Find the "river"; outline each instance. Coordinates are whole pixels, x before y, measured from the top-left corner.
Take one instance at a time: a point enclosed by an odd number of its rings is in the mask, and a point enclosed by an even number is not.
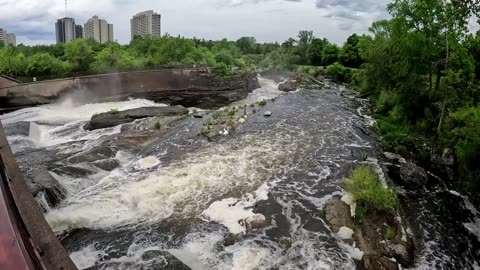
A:
[[[78,267],[83,269],[355,269],[359,266],[357,252],[332,232],[323,217],[322,209],[327,200],[336,194],[343,194],[341,179],[347,176],[355,166],[363,163],[370,164],[387,181],[382,151],[373,135],[372,120],[363,114],[367,103],[363,100],[355,100],[348,89],[331,83],[327,90],[300,90],[286,94],[278,91],[275,82],[260,77],[262,87],[234,105],[250,104],[263,99],[276,98],[260,108],[233,132],[210,141],[198,135],[208,116],[201,119],[190,116],[177,121],[156,142],[140,147],[131,147],[125,142],[119,127],[90,131],[83,130],[83,126],[93,114],[116,108],[120,110],[149,106],[166,106],[146,100],[131,100],[122,102],[78,105],[68,99],[56,104],[20,110],[0,117],[8,132],[9,126],[20,121],[31,122],[27,136],[10,131],[8,138],[23,171],[44,165],[67,192],[66,198],[54,207],[50,207],[41,193],[36,198],[45,210],[45,216]],[[418,245],[415,269],[480,269],[480,215],[467,198],[439,184],[423,190],[409,191],[397,188]],[[71,156],[102,147],[110,147],[118,164],[112,171],[99,169],[86,162],[71,164]],[[89,172],[77,175],[56,170],[68,166]],[[251,228],[244,220],[266,220],[261,228]],[[271,111],[272,117],[263,117],[264,111]],[[241,235],[232,240],[232,233]]]

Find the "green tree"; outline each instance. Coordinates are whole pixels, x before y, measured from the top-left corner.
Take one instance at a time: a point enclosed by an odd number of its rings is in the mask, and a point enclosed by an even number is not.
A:
[[[358,44],[360,40],[360,37],[356,34],[352,34],[354,35],[349,36],[347,40],[342,48],[339,56],[340,60],[340,61],[344,66],[352,68],[358,68],[362,64],[362,60],[360,56],[359,51]]]
[[[340,50],[337,45],[333,44],[329,44],[325,45],[322,51],[322,65],[327,66],[332,64],[338,61],[339,60],[339,56]]]
[[[311,45],[308,56],[309,60],[309,63],[313,65],[318,66],[322,65],[323,48],[328,44],[328,41],[325,39],[314,38]]]
[[[297,50],[297,52],[300,58],[300,64],[310,64],[309,61],[309,55],[312,42],[314,38],[313,33],[313,31],[300,31],[298,35]]]
[[[91,64],[94,60],[94,54],[90,42],[85,39],[77,39],[67,43],[65,46],[65,54],[66,58],[73,66],[73,70],[76,71],[84,72],[89,70]]]

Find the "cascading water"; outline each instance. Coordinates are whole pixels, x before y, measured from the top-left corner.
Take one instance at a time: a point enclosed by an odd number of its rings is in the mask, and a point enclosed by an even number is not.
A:
[[[98,169],[84,176],[54,173],[67,192],[67,198],[46,212],[46,218],[80,269],[355,269],[360,255],[330,230],[323,217],[322,209],[326,201],[335,194],[342,194],[341,181],[357,164],[368,163],[382,171],[381,151],[369,133],[371,119],[361,115],[362,102],[348,97],[348,90],[333,84],[327,90],[302,90],[283,95],[272,81],[261,79],[262,88],[256,90],[246,99],[235,104],[240,105],[277,97],[259,110],[272,112],[271,118],[264,117],[262,112],[248,115],[248,120],[232,133],[209,142],[197,134],[207,119],[187,118],[176,122],[162,138],[136,152],[111,146],[120,165],[111,172]],[[416,269],[479,269],[479,214],[468,199],[457,193],[436,186],[434,192],[400,190],[408,219],[412,224],[421,246],[417,258]],[[164,106],[144,100],[132,100],[124,102],[62,107],[58,105],[44,106],[22,110],[0,117],[8,132],[10,124],[22,121],[30,122],[29,136],[10,133],[9,139],[20,163],[25,162],[24,153],[30,151],[52,151],[66,157],[122,141],[120,127],[87,132],[82,128],[92,114],[116,108],[120,110],[145,106]],[[265,224],[258,229],[248,225],[248,220],[258,220]],[[88,163],[75,164],[75,169],[92,169]],[[47,168],[54,167],[67,161],[59,160]]]

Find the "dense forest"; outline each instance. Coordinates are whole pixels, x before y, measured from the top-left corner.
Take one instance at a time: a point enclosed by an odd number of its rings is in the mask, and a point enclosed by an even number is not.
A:
[[[314,36],[312,31],[300,31],[298,36],[281,43],[259,43],[252,37],[243,37],[235,41],[224,40],[214,41],[195,38],[191,39],[166,35],[162,37],[136,37],[128,46],[116,43],[100,44],[92,40],[78,39],[68,43],[45,46],[30,46],[6,47],[0,49],[0,72],[28,81],[35,77],[40,79],[171,66],[214,66],[223,75],[231,75],[234,66],[241,72],[258,69],[269,70],[288,70],[315,76],[322,73],[359,91],[365,96],[369,96],[372,104],[371,112],[383,137],[383,144],[385,148],[421,161],[430,159],[431,147],[438,149],[452,148],[458,160],[458,184],[468,190],[480,190],[480,174],[477,169],[480,158],[480,32],[472,33],[467,25],[480,16],[480,1],[407,0],[394,0],[387,9],[392,19],[374,22],[367,35],[352,34],[342,46]]]

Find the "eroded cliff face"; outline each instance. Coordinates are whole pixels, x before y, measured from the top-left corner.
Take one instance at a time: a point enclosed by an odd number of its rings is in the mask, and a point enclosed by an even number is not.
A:
[[[77,104],[107,101],[119,101],[131,98],[145,98],[157,102],[169,103],[173,105],[194,106],[202,108],[220,107],[245,97],[254,89],[260,87],[255,73],[224,78],[213,77],[211,69],[180,69],[178,70],[166,70],[120,73],[90,76],[38,82],[29,84],[21,84],[0,88],[0,108],[6,108],[23,107],[49,103],[64,98],[70,98]]]

